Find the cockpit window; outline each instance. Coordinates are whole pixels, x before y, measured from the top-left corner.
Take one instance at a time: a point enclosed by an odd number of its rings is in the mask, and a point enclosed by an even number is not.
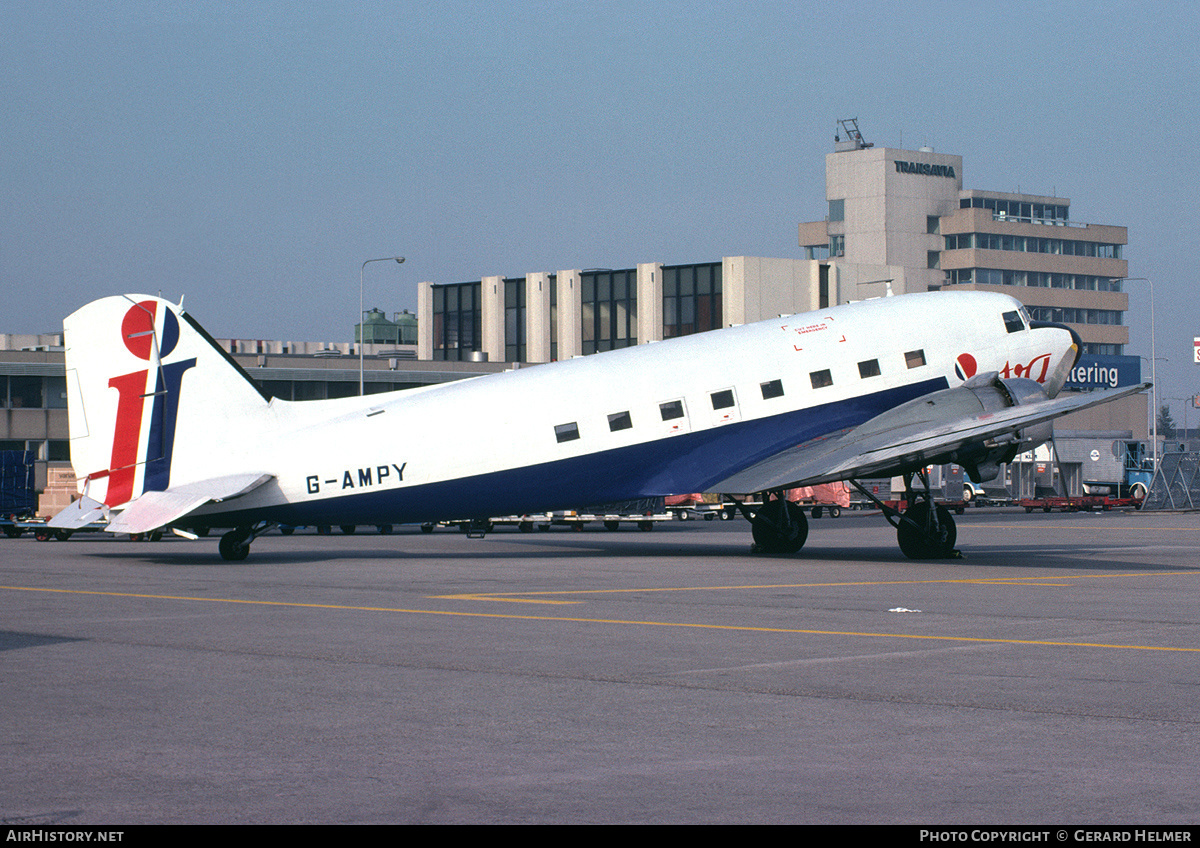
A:
[[[1017,311],[1003,312],[1003,318],[1007,332],[1010,333],[1019,332],[1025,329],[1025,325]]]

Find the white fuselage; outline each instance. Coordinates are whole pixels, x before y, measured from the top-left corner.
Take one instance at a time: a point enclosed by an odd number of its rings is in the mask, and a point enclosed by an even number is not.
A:
[[[1045,381],[1070,344],[1061,330],[1008,330],[1001,315],[1021,308],[1014,299],[994,293],[938,293],[875,300],[427,388],[332,401],[271,402],[257,422],[238,422],[252,434],[231,450],[209,452],[196,477],[251,467],[272,475],[275,480],[243,498],[203,508],[198,514],[233,512],[212,523],[247,520],[253,514],[289,523],[394,523],[532,512],[683,492],[721,491],[721,482],[761,459],[804,442],[841,433],[905,401],[991,370]],[[176,467],[173,482],[186,482],[186,470]]]

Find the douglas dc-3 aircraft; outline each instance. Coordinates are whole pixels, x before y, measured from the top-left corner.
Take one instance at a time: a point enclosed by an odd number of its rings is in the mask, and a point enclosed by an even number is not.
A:
[[[180,306],[147,294],[106,297],[80,309],[64,320],[71,455],[82,497],[51,521],[51,527],[75,528],[107,514],[111,533],[144,533],[160,528],[228,528],[218,547],[225,560],[244,560],[253,539],[278,523],[294,525],[397,524],[524,514],[686,492],[772,493],[756,511],[741,503],[758,551],[798,552],[808,535],[805,514],[782,497],[786,488],[868,476],[899,475],[922,482],[903,515],[884,509],[906,556],[928,560],[955,555],[955,525],[946,508],[935,505],[922,468],[931,463],[958,462],[976,482],[995,476],[998,465],[1052,437],[1052,418],[1145,389],[1148,384],[1110,391],[1058,394],[1082,347],[1069,327],[1032,322],[1019,301],[995,292],[933,292],[882,298],[436,386],[341,399],[292,402],[269,398]]]

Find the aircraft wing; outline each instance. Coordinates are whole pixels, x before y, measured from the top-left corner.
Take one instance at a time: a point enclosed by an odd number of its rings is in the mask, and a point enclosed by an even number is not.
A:
[[[719,483],[712,491],[733,492],[754,492],[862,477],[890,475],[929,464],[954,461],[953,453],[973,444],[988,443],[1002,444],[1019,442],[1018,431],[1044,423],[1062,415],[1101,404],[1148,389],[1149,382],[1135,386],[1094,392],[1061,394],[1053,399],[1046,398],[992,411],[983,410],[963,388],[950,389],[911,401],[836,437],[793,447],[746,469]]]
[[[144,533],[160,528],[185,515],[205,503],[226,500],[246,494],[272,479],[272,474],[248,473],[214,478],[157,491],[146,492],[132,501],[108,524],[107,531],[115,533]]]

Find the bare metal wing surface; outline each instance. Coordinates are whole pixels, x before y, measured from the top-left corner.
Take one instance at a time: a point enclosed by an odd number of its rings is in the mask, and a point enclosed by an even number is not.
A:
[[[857,478],[898,475],[915,466],[954,462],[968,467],[974,465],[980,449],[996,449],[1030,442],[1021,432],[1039,426],[1058,417],[1147,390],[1149,382],[1125,388],[1061,395],[1054,399],[1044,398],[994,411],[986,410],[966,388],[949,389],[909,402],[839,436],[792,448],[725,480],[716,487],[721,492],[755,492]]]

